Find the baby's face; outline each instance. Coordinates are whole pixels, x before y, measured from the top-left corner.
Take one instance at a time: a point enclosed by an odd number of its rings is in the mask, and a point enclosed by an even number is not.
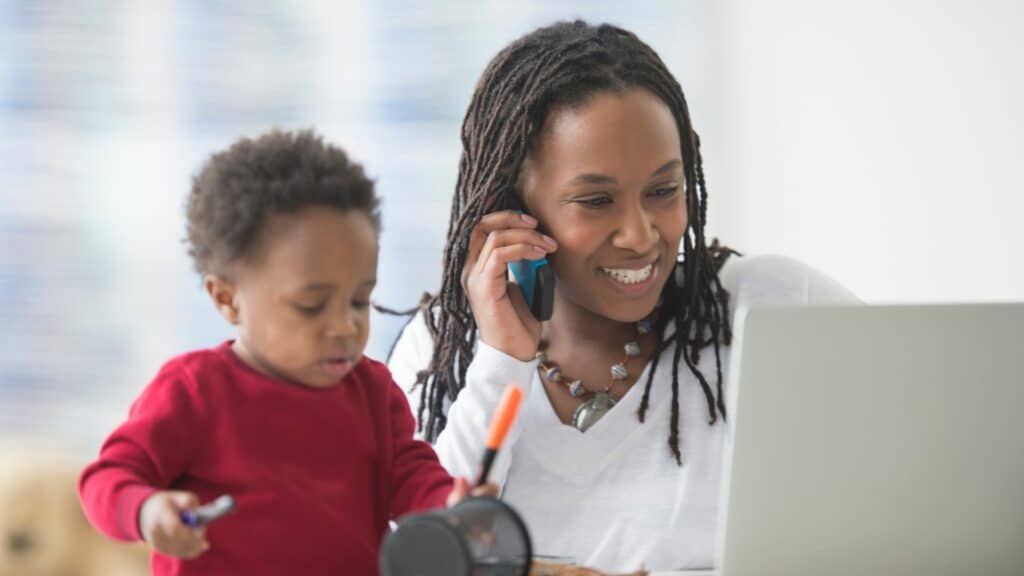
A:
[[[361,359],[369,334],[370,297],[375,285],[378,253],[377,233],[368,216],[358,211],[340,211],[330,207],[310,206],[295,213],[272,216],[263,229],[251,256],[238,263],[232,275],[239,333],[234,349],[245,362],[268,375],[312,387],[330,387],[341,381]]]

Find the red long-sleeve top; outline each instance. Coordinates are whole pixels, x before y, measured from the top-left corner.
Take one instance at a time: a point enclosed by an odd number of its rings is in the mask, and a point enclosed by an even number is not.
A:
[[[152,563],[154,575],[237,574],[377,574],[378,550],[389,520],[411,511],[442,506],[453,484],[428,444],[413,439],[414,422],[405,397],[384,365],[365,357],[342,382],[332,388],[310,388],[272,379],[246,366],[225,343],[216,348],[184,354],[167,362],[131,408],[129,418],[104,442],[98,459],[83,471],[79,485],[82,504],[90,521],[107,536],[127,541],[140,539],[138,515],[142,502],[156,490],[189,490],[204,503],[226,493],[235,497],[237,511],[207,526],[210,551],[190,561],[154,553]]]

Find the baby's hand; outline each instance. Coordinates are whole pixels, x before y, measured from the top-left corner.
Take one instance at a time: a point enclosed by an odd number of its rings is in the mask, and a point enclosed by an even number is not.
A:
[[[196,494],[179,491],[162,491],[153,494],[143,502],[139,514],[140,530],[145,541],[161,554],[187,559],[195,558],[210,548],[204,534],[204,528],[191,528],[182,522],[180,515],[182,511],[200,506]]]
[[[469,485],[465,478],[457,477],[446,502],[447,507],[452,507],[461,501],[469,495],[476,496],[486,496],[497,497],[498,493],[498,488],[495,484],[487,483],[470,489]]]

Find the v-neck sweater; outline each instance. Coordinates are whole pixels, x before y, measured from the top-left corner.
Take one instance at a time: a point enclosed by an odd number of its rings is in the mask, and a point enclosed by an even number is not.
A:
[[[584,433],[559,421],[542,385],[536,361],[522,362],[478,340],[473,360],[468,367],[465,387],[447,409],[447,425],[434,446],[443,465],[454,475],[472,476],[479,466],[489,422],[507,383],[516,382],[526,394],[520,413],[491,471],[490,480],[502,486],[502,498],[524,517],[536,555],[551,556],[613,573],[635,570],[700,569],[713,567],[720,506],[722,467],[727,428],[722,421],[710,426],[707,403],[700,384],[683,362],[679,368],[679,428],[682,465],[678,465],[668,445],[672,399],[672,349],[660,355],[643,424],[637,415],[651,363],[605,416]],[[732,296],[731,311],[759,304],[799,305],[858,302],[849,291],[817,271],[785,257],[764,256],[731,260],[722,272],[723,283]],[[398,383],[406,390],[415,415],[421,391],[413,388],[416,373],[428,364],[433,343],[421,316],[408,326],[396,346],[389,365]],[[716,373],[715,356],[710,348],[700,355],[699,368],[713,387]],[[722,347],[723,386],[728,378],[730,347]]]

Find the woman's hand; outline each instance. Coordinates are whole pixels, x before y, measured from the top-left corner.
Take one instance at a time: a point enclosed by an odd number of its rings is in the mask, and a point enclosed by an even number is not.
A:
[[[210,548],[205,536],[203,528],[191,528],[183,523],[180,515],[182,511],[198,507],[200,502],[194,493],[180,491],[163,491],[155,493],[146,499],[140,509],[139,516],[139,526],[144,540],[158,552],[165,555],[186,559],[195,558]]]
[[[553,239],[536,231],[537,221],[530,216],[510,211],[501,211],[485,215],[473,230],[461,281],[470,303],[481,339],[489,345],[509,355],[524,361],[532,360],[538,348],[541,330],[540,323],[532,315],[521,292],[508,279],[507,264],[521,259],[538,260],[557,249],[557,244]]]

